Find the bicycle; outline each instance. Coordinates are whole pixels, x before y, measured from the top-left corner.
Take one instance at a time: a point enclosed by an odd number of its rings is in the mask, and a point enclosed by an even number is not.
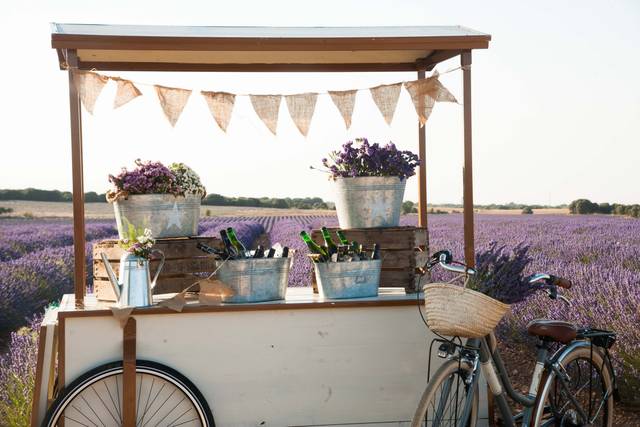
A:
[[[617,401],[617,391],[614,368],[608,351],[615,342],[616,336],[614,332],[587,327],[579,329],[572,323],[542,319],[538,319],[529,323],[527,329],[529,334],[538,337],[536,361],[528,393],[522,394],[514,390],[497,347],[497,341],[493,332],[482,338],[469,338],[463,343],[459,336],[449,339],[442,336],[434,341],[439,343],[438,357],[448,359],[430,378],[413,417],[412,427],[427,425],[434,427],[450,426],[465,427],[476,427],[478,415],[478,377],[482,371],[501,417],[503,426],[542,427],[556,426],[569,427],[596,426],[612,426],[614,396]],[[548,274],[537,274],[529,278],[530,286],[539,286],[553,300],[559,299],[570,306],[570,301],[558,293],[558,288],[569,289],[572,285],[570,281]],[[450,251],[439,251],[427,263],[424,270],[429,271],[437,264],[446,270],[460,274],[466,280],[477,271],[461,263],[453,261]],[[505,396],[521,405],[524,409],[513,414]],[[552,352],[553,345],[561,345],[557,351]]]

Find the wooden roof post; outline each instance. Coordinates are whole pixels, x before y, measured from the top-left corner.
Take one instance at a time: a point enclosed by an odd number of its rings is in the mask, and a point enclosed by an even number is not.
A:
[[[73,70],[78,68],[78,58],[75,50],[67,50],[67,57],[69,88],[71,137],[72,169],[73,218],[74,262],[74,275],[75,305],[79,308],[83,307],[86,288],[85,227],[83,172],[82,131],[81,100],[74,81]]]
[[[426,165],[426,126],[420,126],[420,122],[418,122],[418,133],[419,157],[422,163],[419,168],[418,181],[419,200],[418,205],[418,226],[427,228],[427,188]],[[425,79],[425,68],[423,68],[418,63],[418,79]],[[423,107],[421,104],[419,110],[423,111]],[[422,103],[424,98],[420,97]]]
[[[471,50],[461,53],[461,65],[463,69],[463,98],[464,120],[464,155],[463,186],[464,228],[464,241],[465,263],[470,267],[475,267],[474,226],[473,183],[472,154],[472,115],[471,92],[471,67],[472,59]]]

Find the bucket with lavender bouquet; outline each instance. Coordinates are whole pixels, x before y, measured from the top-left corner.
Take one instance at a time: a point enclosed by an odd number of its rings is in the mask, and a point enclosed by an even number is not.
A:
[[[156,238],[197,236],[201,200],[207,193],[197,174],[183,163],[174,163],[167,167],[159,162],[144,162],[139,159],[135,162],[136,168],[130,171],[125,168],[117,175],[109,175],[109,181],[113,184],[113,188],[107,192],[107,200],[113,203],[119,236],[122,240],[126,236],[125,220],[137,228],[150,228]]]
[[[365,137],[344,143],[341,150],[331,152],[322,162],[327,169],[334,186],[336,210],[340,227],[344,229],[362,228],[394,227],[399,225],[402,202],[407,179],[415,174],[415,169],[420,163],[418,156],[412,152],[399,150],[392,142],[382,145],[375,143],[371,144]]]

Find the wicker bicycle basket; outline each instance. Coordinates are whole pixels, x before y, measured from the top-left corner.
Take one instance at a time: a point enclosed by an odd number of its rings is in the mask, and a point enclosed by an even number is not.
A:
[[[432,283],[424,286],[424,293],[426,321],[430,329],[439,334],[449,336],[457,336],[467,338],[480,338],[490,333],[509,310],[510,306],[479,292],[458,285],[447,283]]]

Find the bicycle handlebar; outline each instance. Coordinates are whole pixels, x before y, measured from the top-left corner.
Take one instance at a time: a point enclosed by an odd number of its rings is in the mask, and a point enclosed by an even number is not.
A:
[[[529,283],[532,284],[540,283],[541,282],[548,286],[552,286],[559,287],[566,289],[570,289],[572,287],[572,283],[570,280],[559,277],[549,274],[535,274],[529,279]]]
[[[430,270],[436,265],[440,265],[444,269],[453,272],[461,274],[471,275],[476,274],[476,270],[472,268],[468,267],[464,264],[459,262],[454,261],[451,252],[447,250],[442,250],[433,254],[431,258],[427,262],[424,267],[426,270]]]

